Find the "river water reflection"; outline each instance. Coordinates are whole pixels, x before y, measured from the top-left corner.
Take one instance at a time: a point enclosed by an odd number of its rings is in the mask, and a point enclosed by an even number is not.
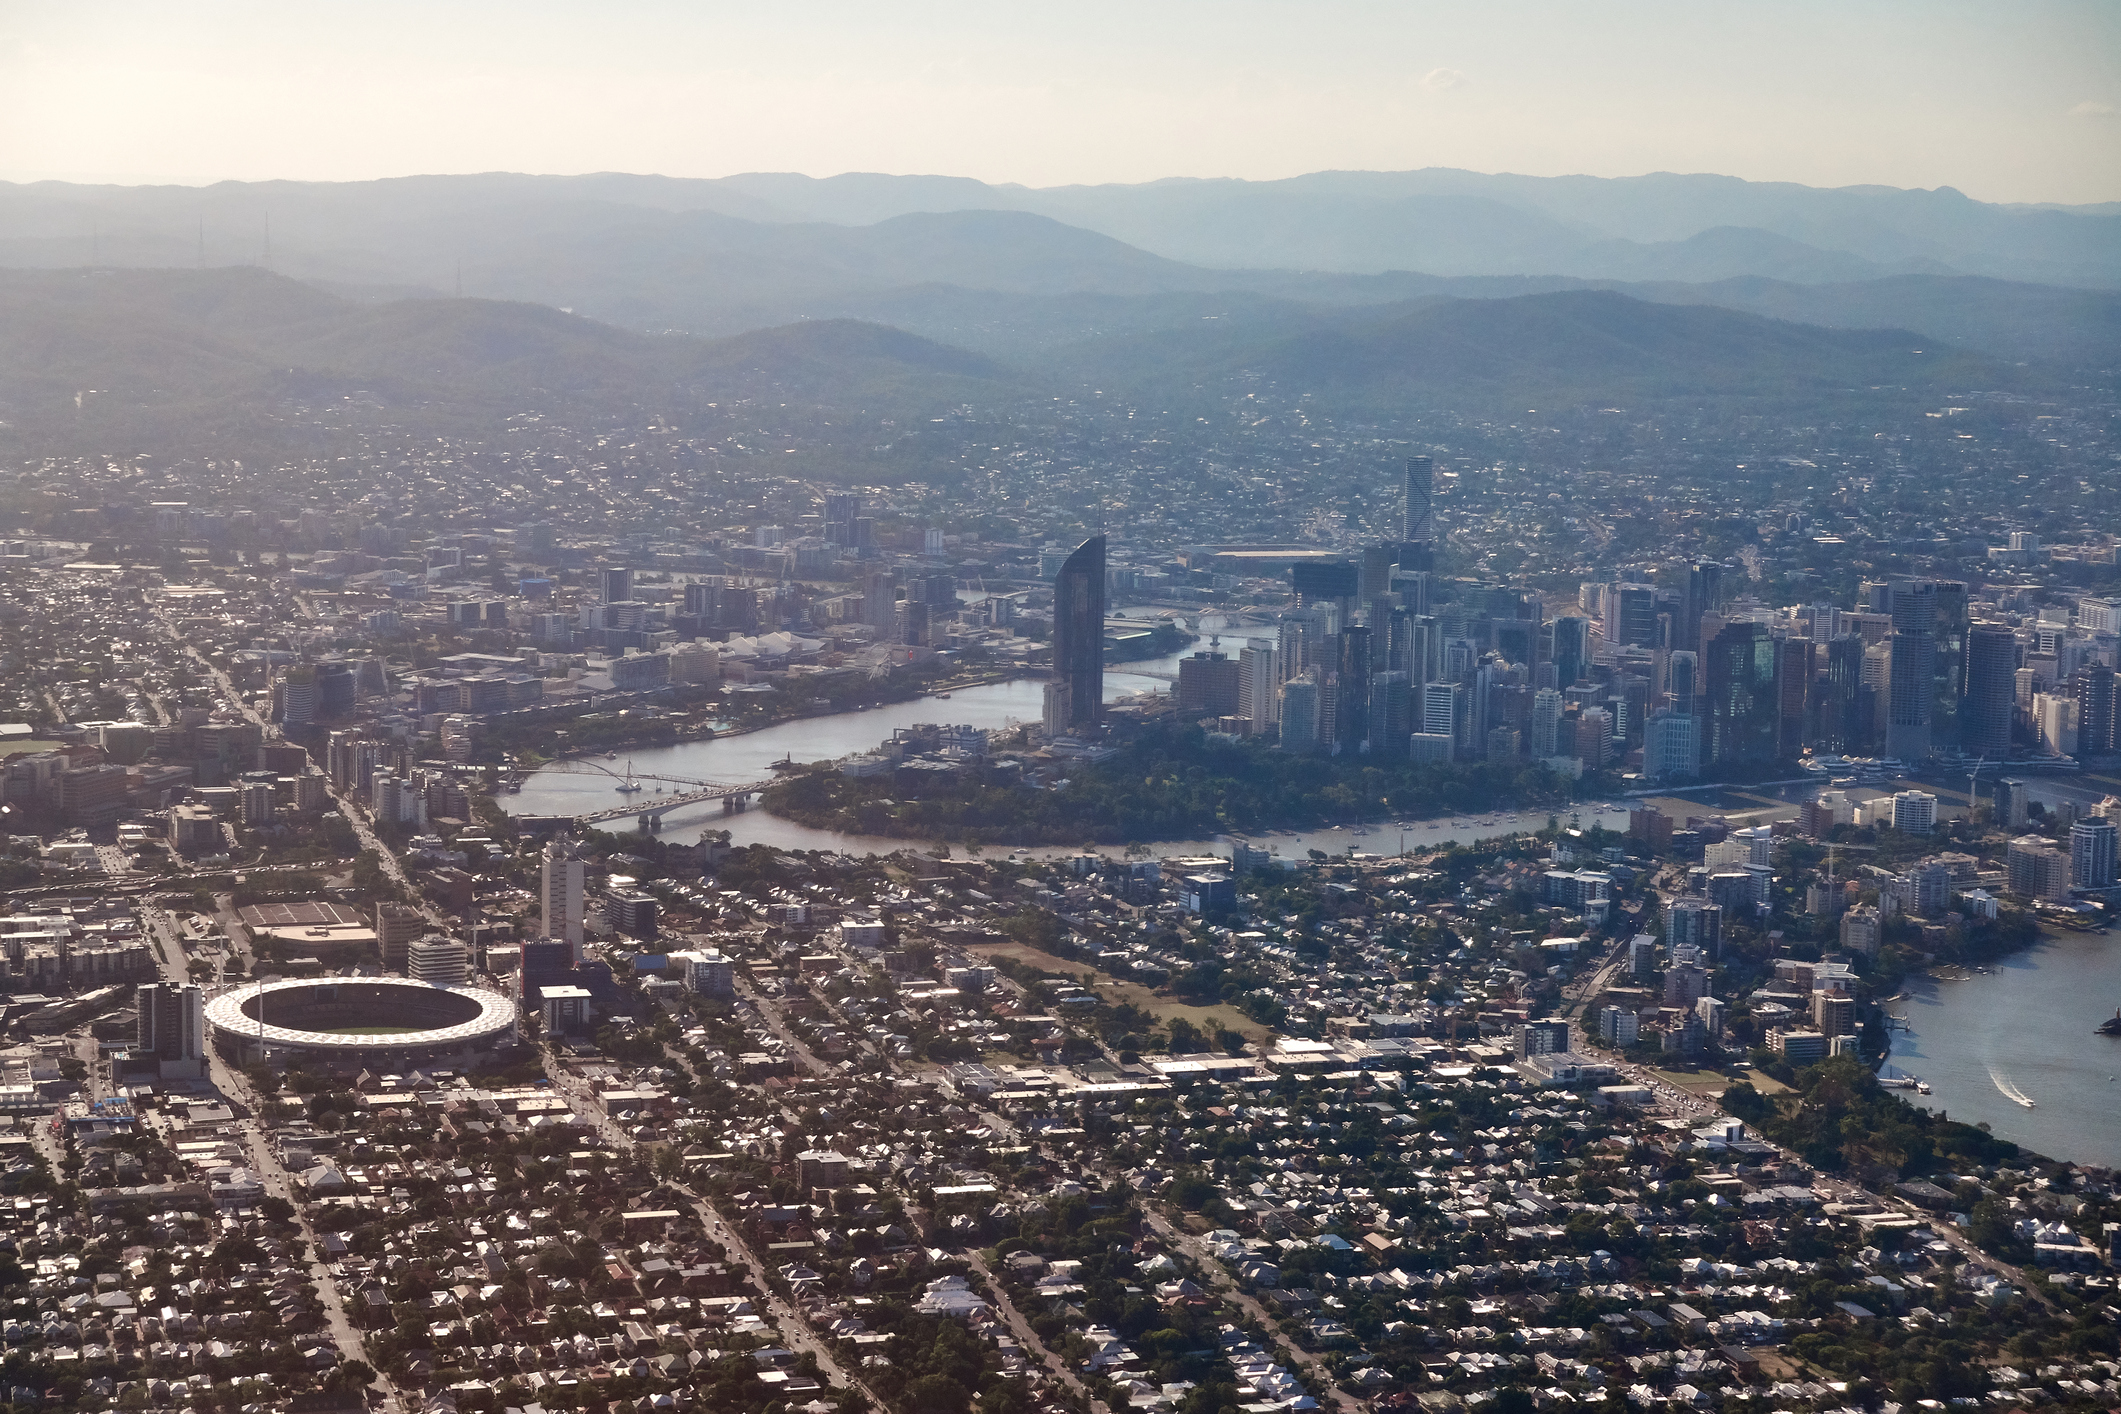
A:
[[[948,701],[932,697],[867,710],[788,722],[751,733],[621,755],[640,774],[738,782],[768,777],[773,762],[789,757],[799,763],[833,759],[874,749],[897,729],[929,721],[993,729],[1040,719],[1044,682],[1022,679],[954,691]],[[1382,854],[1544,828],[1549,815],[1542,811],[1522,814],[1502,812],[1440,820],[1377,823],[1370,826],[1266,833],[1248,837],[1289,857],[1316,848],[1338,855],[1353,845],[1360,851]],[[664,817],[665,837],[688,840],[702,827],[728,829],[737,844],[759,843],[789,849],[882,853],[933,843],[837,833],[808,827],[755,810],[729,817],[715,802],[673,810]],[[519,793],[500,797],[511,814],[573,814],[608,808],[623,801],[607,776],[543,771],[528,778]],[[1163,685],[1157,680],[1113,668],[1105,675],[1108,699]],[[1582,821],[1625,830],[1626,809],[1585,806]],[[1218,840],[1161,842],[1159,848],[1174,852],[1212,847]],[[1140,666],[1174,672],[1177,656]],[[1031,851],[1042,855],[1070,851],[1056,845]],[[653,793],[636,798],[652,806]]]

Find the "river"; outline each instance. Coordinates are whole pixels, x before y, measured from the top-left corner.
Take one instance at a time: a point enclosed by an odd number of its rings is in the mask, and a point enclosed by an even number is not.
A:
[[[1960,1121],[1988,1124],[1994,1133],[2051,1158],[2121,1167],[2121,1037],[2101,1037],[2094,1029],[2121,1006],[2121,937],[2056,930],[2044,933],[2038,946],[1964,980],[1916,979],[1905,999],[1886,1008],[1908,1018],[1911,1030],[1893,1033],[1893,1065],[1930,1083],[1933,1094],[1908,1098]],[[2009,1097],[2012,1090],[2035,1102],[2029,1110]]]
[[[710,741],[622,753],[615,768],[628,761],[639,774],[743,782],[769,776],[772,763],[788,757],[800,763],[834,759],[874,749],[896,729],[930,721],[995,729],[1041,718],[1043,681],[1021,679],[953,691],[948,701],[931,697],[859,711],[798,720]],[[1302,857],[1306,851],[1390,853],[1545,828],[1548,811],[1521,813],[1496,812],[1453,820],[1395,821],[1308,831],[1263,832],[1247,837],[1286,856]],[[699,828],[727,829],[736,844],[758,843],[793,850],[833,850],[857,855],[923,847],[934,842],[845,834],[808,827],[756,810],[726,816],[717,802],[674,809],[663,818],[665,837],[688,841]],[[621,801],[609,776],[546,771],[528,777],[519,793],[499,797],[510,814],[575,814],[606,808]],[[1165,686],[1160,680],[1127,671],[1128,666],[1172,673],[1188,648],[1168,658],[1106,670],[1107,699]],[[1581,819],[1625,831],[1627,808],[1585,805]],[[1159,843],[1169,853],[1206,852],[1219,844],[1227,853],[1226,837]],[[1036,854],[1073,853],[1072,847],[1048,847],[1027,851]],[[656,797],[650,793],[635,798],[650,806]]]

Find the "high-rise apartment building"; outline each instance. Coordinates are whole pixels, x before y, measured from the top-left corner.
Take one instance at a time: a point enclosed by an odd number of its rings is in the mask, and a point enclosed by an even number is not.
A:
[[[1084,541],[1067,559],[1054,580],[1053,678],[1067,686],[1067,721],[1071,731],[1094,731],[1102,719],[1106,569],[1106,540],[1101,534]]]
[[[1319,740],[1320,694],[1318,683],[1307,676],[1289,680],[1281,687],[1281,743],[1285,749],[1302,750],[1315,747]]]
[[[409,946],[407,971],[410,978],[443,986],[463,986],[468,983],[470,971],[470,952],[464,941],[437,934],[429,934],[413,941]]]
[[[170,1078],[196,1078],[203,1073],[207,1042],[203,1010],[205,997],[200,985],[167,983],[144,985],[137,989],[136,1051],[156,1059],[163,1075]]]
[[[2110,819],[2086,818],[2075,821],[2071,828],[2070,842],[2072,883],[2076,888],[2095,889],[2112,887],[2117,881],[2117,827]]]
[[[1241,714],[1242,680],[1241,664],[1219,651],[1202,650],[1180,660],[1176,697],[1179,710],[1192,715],[1223,716]]]
[[[578,843],[571,839],[555,839],[547,844],[541,859],[541,926],[545,938],[568,944],[571,962],[580,962],[584,936],[584,891],[585,863]]]
[[[2105,756],[2121,752],[2121,711],[2117,711],[2116,671],[2102,662],[2086,661],[2070,675],[2067,691],[2076,704],[2077,754],[2081,756]]]
[[[1238,715],[1251,719],[1255,732],[1279,723],[1279,654],[1272,640],[1254,638],[1240,652],[1238,662],[1239,692]]]

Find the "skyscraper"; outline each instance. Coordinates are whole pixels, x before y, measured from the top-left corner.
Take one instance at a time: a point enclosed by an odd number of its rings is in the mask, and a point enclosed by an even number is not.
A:
[[[2078,755],[2099,756],[2112,754],[2121,748],[2121,713],[2117,713],[2116,675],[2114,669],[2098,662],[2085,662],[2071,675],[2067,690],[2077,703]]]
[[[1833,752],[1846,754],[1863,751],[1870,742],[1872,713],[1871,690],[1864,682],[1865,643],[1860,633],[1843,633],[1825,643],[1825,668],[1819,713],[1819,741]]]
[[[1967,643],[1967,692],[1960,723],[1964,750],[1976,756],[2002,760],[2009,753],[2015,706],[2015,674],[2017,666],[2017,647],[2014,631],[2006,624],[1984,622],[1970,626]]]
[[[1053,642],[1053,670],[1056,680],[1065,683],[1069,694],[1067,720],[1071,731],[1094,730],[1102,720],[1103,626],[1105,615],[1106,539],[1100,534],[1083,542],[1068,558],[1056,576]]]
[[[1617,583],[1605,595],[1606,618],[1604,632],[1607,643],[1626,646],[1655,647],[1657,642],[1656,590],[1651,584]]]
[[[1723,565],[1712,560],[1694,563],[1688,570],[1686,590],[1682,601],[1681,620],[1675,636],[1675,647],[1701,652],[1704,648],[1701,631],[1702,616],[1719,608],[1723,602],[1721,593]]]
[[[1889,602],[1893,625],[1890,647],[1890,694],[1885,745],[1886,754],[1912,762],[1924,761],[1933,754],[1932,728],[1936,690],[1936,586],[1928,580],[1898,580],[1889,585]]]
[[[1777,695],[1778,715],[1776,756],[1793,760],[1800,755],[1810,736],[1810,692],[1814,669],[1814,643],[1808,638],[1790,637],[1777,641]]]
[[[1761,765],[1773,761],[1777,747],[1778,701],[1776,690],[1776,645],[1766,626],[1752,621],[1726,625],[1707,646],[1705,695],[1707,736],[1702,754],[1705,764]]]
[[[1255,639],[1239,652],[1239,714],[1252,720],[1254,732],[1278,723],[1280,708],[1278,693],[1280,683],[1277,648],[1271,640]]]
[[[1307,677],[1299,677],[1286,682],[1281,689],[1281,743],[1285,749],[1294,750],[1310,749],[1318,744],[1320,695],[1318,684]]]
[[[1650,779],[1677,779],[1695,776],[1699,770],[1699,718],[1674,711],[1662,711],[1650,717],[1645,735],[1643,773]]]
[[[1340,651],[1334,693],[1335,716],[1333,740],[1339,754],[1360,754],[1368,749],[1371,735],[1370,702],[1371,652],[1369,628],[1362,626],[1347,626],[1339,636]]]
[[[2117,829],[2112,821],[2101,818],[2087,818],[2076,821],[2071,828],[2070,842],[2073,885],[2078,888],[2108,888],[2116,882],[2117,862]]]
[[[571,962],[580,962],[583,939],[583,901],[585,864],[578,843],[571,839],[557,838],[546,844],[541,863],[542,932],[546,938],[569,945]]]
[[[1558,755],[1558,732],[1562,710],[1562,697],[1559,691],[1549,688],[1541,688],[1533,696],[1529,734],[1530,746],[1529,755],[1536,760],[1542,760]]]
[[[203,989],[195,984],[158,983],[139,987],[137,993],[136,1050],[156,1058],[164,1076],[197,1078],[203,1073],[206,1039],[203,1011]]]
[[[1413,725],[1412,685],[1407,672],[1396,670],[1390,670],[1374,674],[1370,683],[1369,730],[1371,753],[1404,758],[1407,752]]]
[[[1553,630],[1554,641],[1553,654],[1558,688],[1564,689],[1584,679],[1590,663],[1589,619],[1581,616],[1562,616],[1554,619]]]
[[[632,601],[632,570],[627,566],[602,566],[597,573],[601,599],[606,604]]]
[[[1407,458],[1405,469],[1405,498],[1401,539],[1404,545],[1422,547],[1426,550],[1433,546],[1435,532],[1432,509],[1433,491],[1433,461],[1430,456],[1418,455]],[[1411,569],[1428,569],[1426,564],[1408,565],[1403,552],[1402,565]]]

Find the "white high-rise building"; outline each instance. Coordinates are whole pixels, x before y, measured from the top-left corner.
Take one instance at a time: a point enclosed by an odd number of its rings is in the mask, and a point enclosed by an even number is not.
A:
[[[1698,718],[1674,713],[1661,713],[1650,718],[1646,725],[1643,774],[1650,779],[1690,777],[1698,773],[1699,753]]]
[[[1256,731],[1280,721],[1279,685],[1279,654],[1272,640],[1253,639],[1241,651],[1239,657],[1239,715],[1250,718]]]
[[[585,865],[577,842],[571,839],[556,839],[547,844],[543,854],[541,879],[542,929],[544,936],[568,942],[573,962],[580,962],[583,941]]]
[[[1543,761],[1558,754],[1558,729],[1562,712],[1563,700],[1560,692],[1552,688],[1541,688],[1534,695],[1530,722],[1531,748],[1529,754],[1534,760]]]

